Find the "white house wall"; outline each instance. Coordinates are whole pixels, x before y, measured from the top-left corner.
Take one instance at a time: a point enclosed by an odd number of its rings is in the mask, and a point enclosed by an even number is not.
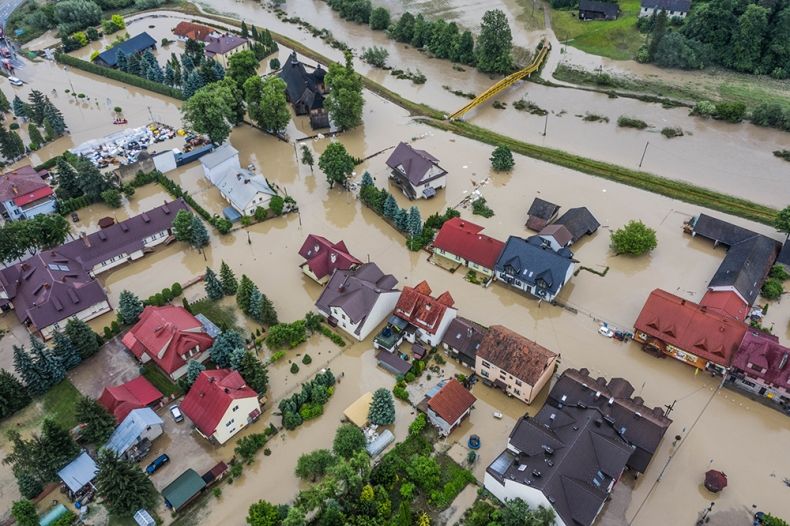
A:
[[[400,291],[393,291],[379,294],[378,298],[373,308],[367,317],[364,321],[359,335],[352,335],[361,342],[382,323],[394,310],[401,293]]]
[[[222,418],[219,422],[215,431],[213,437],[219,444],[223,444],[242,429],[248,425],[248,420],[249,414],[256,410],[260,410],[260,406],[256,397],[243,398],[245,399],[234,400],[228,408]]]
[[[71,318],[76,318],[82,321],[88,321],[97,317],[111,310],[109,303],[106,299],[101,301],[76,314]],[[65,327],[68,318],[67,318],[39,330],[46,341],[51,338],[55,330],[60,330]]]
[[[486,471],[484,478],[484,487],[500,500],[503,504],[508,500],[519,498],[523,500],[528,504],[530,508],[536,508],[540,506],[550,509],[554,509],[544,494],[538,489],[506,479],[504,479],[504,484],[500,484],[500,482]],[[566,526],[566,524],[555,512],[555,526]]]

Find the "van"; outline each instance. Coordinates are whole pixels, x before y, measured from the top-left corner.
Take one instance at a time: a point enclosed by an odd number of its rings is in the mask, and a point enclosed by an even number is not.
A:
[[[18,78],[13,76],[9,76],[8,79],[10,83],[14,86],[22,86],[23,82],[19,79]]]

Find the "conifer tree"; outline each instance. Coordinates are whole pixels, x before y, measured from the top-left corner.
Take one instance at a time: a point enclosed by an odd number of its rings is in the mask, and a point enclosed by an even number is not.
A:
[[[389,193],[384,203],[384,216],[389,219],[395,220],[397,216],[399,211],[399,207],[393,195]]]
[[[249,351],[245,351],[238,364],[237,370],[245,380],[246,384],[259,394],[265,394],[268,386],[268,373],[267,369],[255,355],[255,354]]]
[[[82,195],[82,190],[79,184],[77,171],[74,168],[63,156],[58,156],[56,164],[58,187],[58,196],[62,198],[72,198]]]
[[[80,364],[82,360],[77,349],[68,337],[63,332],[55,331],[53,338],[53,351],[66,369],[68,370],[73,368]]]
[[[47,379],[40,373],[33,358],[28,353],[23,346],[19,346],[13,345],[13,361],[15,370],[18,376],[21,377],[30,394],[35,396],[42,394],[48,390],[49,386]]]
[[[144,309],[142,301],[133,293],[127,290],[123,290],[119,296],[118,311],[120,317],[124,324],[131,325],[137,322]]]
[[[117,516],[130,516],[139,509],[149,507],[156,502],[157,493],[151,481],[137,464],[120,459],[114,452],[103,448],[99,453],[97,467],[96,487],[99,496],[110,513]]]
[[[66,370],[62,363],[56,355],[40,340],[31,335],[30,339],[31,347],[31,355],[41,376],[46,379],[48,389],[57,384],[65,378]]]
[[[258,289],[255,285],[246,275],[242,275],[236,295],[236,301],[241,311],[245,314],[250,314],[250,310],[253,292]]]
[[[205,85],[205,81],[197,69],[193,69],[187,76],[183,86],[183,91],[186,98],[190,97],[198,90]]]
[[[27,405],[30,401],[30,397],[24,386],[15,376],[4,369],[0,369],[0,418],[5,418],[15,413]]]
[[[241,26],[241,36],[246,39],[249,35],[249,31],[245,21],[242,21]]]
[[[135,75],[139,75],[141,68],[141,61],[139,55],[133,54],[127,58],[127,67],[126,72]]]
[[[5,94],[1,89],[0,91],[0,112],[5,113],[7,113],[11,108],[11,106]]]
[[[408,230],[408,213],[405,209],[401,208],[398,212],[397,217],[396,215],[395,222],[396,226],[400,231],[405,232]]]
[[[253,285],[253,287],[249,295],[249,304],[248,311],[245,312],[256,321],[263,324],[264,308],[264,296],[257,287]]]
[[[74,318],[68,320],[65,329],[65,333],[77,350],[83,360],[92,356],[98,351],[99,345],[96,333],[84,321]]]
[[[12,103],[13,111],[14,115],[19,118],[24,118],[28,117],[28,106],[25,102],[20,99],[18,95],[15,95]]]
[[[244,342],[240,334],[232,330],[227,330],[218,335],[215,339],[209,351],[209,356],[216,366],[222,368],[229,367],[231,356],[237,349],[244,347]]]
[[[209,244],[209,234],[203,222],[195,215],[193,214],[191,228],[191,237],[190,242],[193,247],[200,248]]]
[[[371,404],[369,409],[368,420],[372,423],[378,425],[388,425],[394,423],[395,419],[395,409],[392,394],[388,389],[380,388],[374,392]]]
[[[128,72],[128,58],[126,54],[123,50],[119,50],[117,55],[117,59],[116,65],[119,70],[124,72]]]
[[[31,149],[37,149],[46,142],[37,127],[32,123],[28,127],[28,134],[29,136]]]
[[[420,214],[419,210],[416,206],[412,206],[409,211],[408,220],[408,224],[407,231],[410,237],[415,237],[419,235],[422,231],[422,223]]]
[[[232,295],[236,294],[238,287],[238,282],[231,268],[222,260],[220,271],[220,279],[222,286],[225,295]]]
[[[175,71],[171,63],[169,62],[165,65],[164,76],[164,83],[170,86],[178,86],[175,82]]]
[[[278,324],[278,318],[275,307],[271,301],[266,295],[262,295],[263,297],[263,305],[261,319],[261,323],[270,326]]]
[[[61,112],[56,108],[52,102],[47,98],[44,109],[44,124],[47,129],[51,129],[52,138],[62,136],[66,130],[66,126]]]
[[[28,116],[36,125],[43,125],[44,115],[44,109],[46,105],[46,98],[40,91],[33,89],[28,97],[29,103],[28,110]]]
[[[82,439],[89,444],[103,445],[113,432],[116,426],[115,418],[102,406],[95,400],[88,397],[83,396],[78,399],[75,408],[75,415],[78,422],[86,425],[82,435]]]
[[[216,301],[220,299],[224,296],[224,291],[222,285],[215,272],[211,268],[207,268],[204,277],[204,285],[207,296],[213,301]]]
[[[187,380],[187,384],[191,387],[194,383],[201,372],[207,368],[202,363],[195,360],[191,360],[188,362],[186,376]]]

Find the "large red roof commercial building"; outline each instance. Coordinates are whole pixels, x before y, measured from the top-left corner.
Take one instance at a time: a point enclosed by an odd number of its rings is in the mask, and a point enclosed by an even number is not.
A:
[[[654,289],[648,298],[635,323],[635,340],[641,343],[648,349],[659,351],[700,369],[705,369],[722,374],[728,369],[739,346],[747,330],[746,324],[740,319],[734,318],[721,309],[697,304],[660,289]]]
[[[504,242],[482,234],[483,227],[457,217],[445,222],[437,235],[433,245],[434,254],[466,266],[487,276],[493,275],[495,264],[504,247]]]
[[[155,364],[173,379],[177,379],[186,374],[187,362],[191,360],[202,361],[208,357],[206,352],[213,344],[213,338],[206,333],[200,321],[185,309],[177,306],[167,306],[161,307],[147,306],[143,312],[137,324],[123,337],[122,342],[141,362],[145,363],[152,360]]]

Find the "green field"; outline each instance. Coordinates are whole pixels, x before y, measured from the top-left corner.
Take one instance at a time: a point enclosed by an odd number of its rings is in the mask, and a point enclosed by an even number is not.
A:
[[[636,22],[640,7],[640,0],[621,0],[619,4],[622,12],[618,20],[608,21],[582,21],[578,19],[578,9],[568,10],[559,10],[551,9],[551,24],[558,39],[562,42],[591,54],[598,55],[619,60],[632,59],[645,40],[645,36],[636,29]]]
[[[13,429],[20,432],[24,437],[34,432],[38,433],[45,418],[50,418],[65,429],[70,429],[76,425],[75,407],[80,394],[67,378],[55,386],[43,395],[33,399],[32,403],[14,415],[3,421],[0,427],[0,447],[7,440],[6,431]]]

